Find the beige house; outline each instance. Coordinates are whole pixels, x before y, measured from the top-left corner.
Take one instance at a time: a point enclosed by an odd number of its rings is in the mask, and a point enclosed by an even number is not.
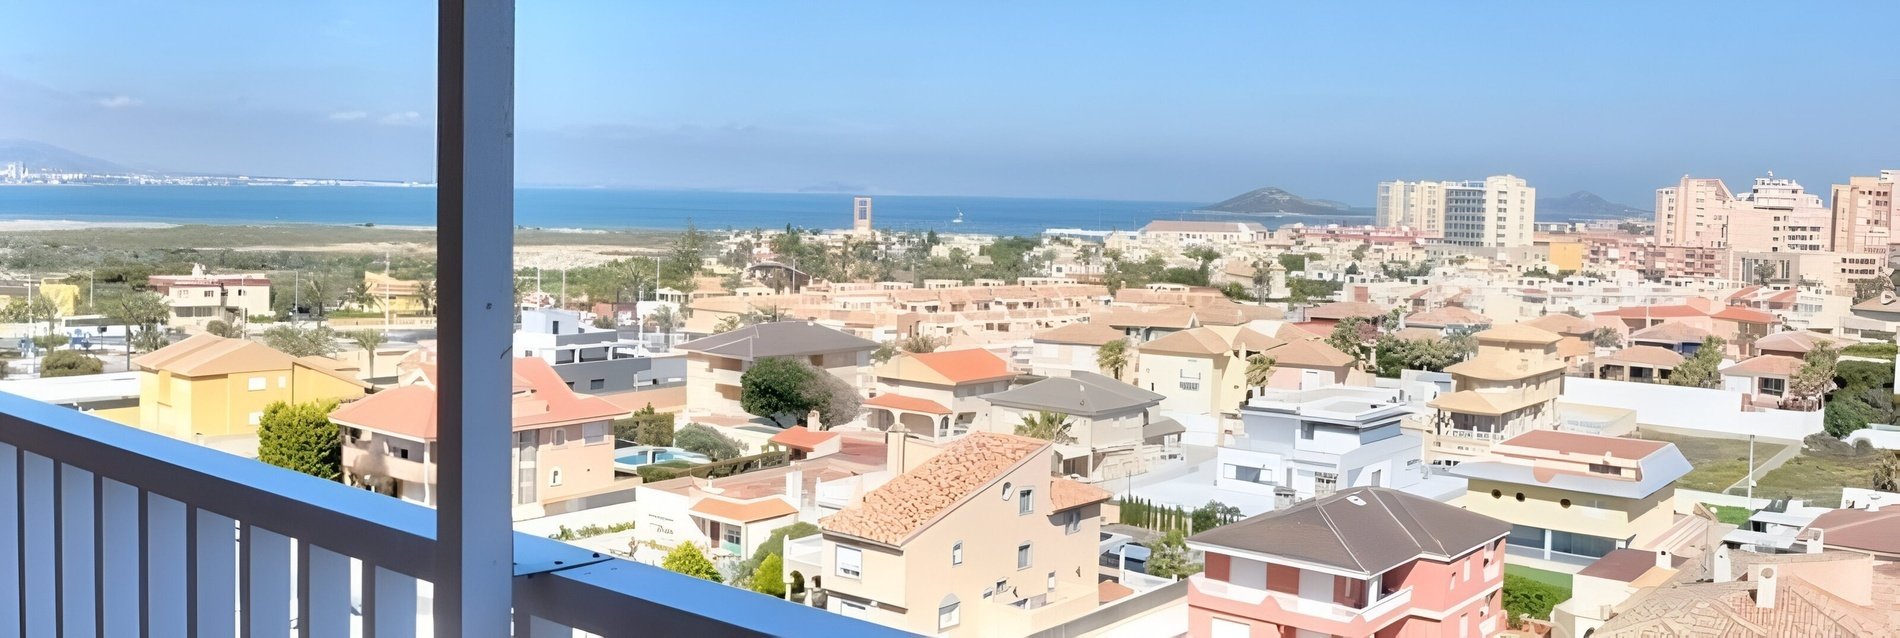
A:
[[[202,442],[208,438],[253,437],[267,407],[275,402],[298,403],[330,399],[347,402],[362,397],[370,386],[357,378],[352,371],[340,369],[337,361],[317,356],[296,358],[255,341],[199,334],[133,359],[139,377],[138,427],[183,440]]]
[[[1165,397],[1160,408],[1173,412],[1237,419],[1239,408],[1255,391],[1246,384],[1247,358],[1255,354],[1267,354],[1287,344],[1282,340],[1246,326],[1202,326],[1166,335],[1141,345],[1139,379],[1141,387]]]
[[[544,359],[516,357],[513,361],[512,446],[510,466],[515,471],[510,495],[516,520],[544,516],[547,505],[608,487],[614,480],[614,440],[611,421],[628,416],[630,412],[603,399],[574,393]],[[437,424],[435,408],[437,371],[434,363],[406,363],[397,386],[336,409],[329,417],[344,430],[342,464],[349,481],[406,500],[435,507]]]
[[[1562,337],[1555,333],[1521,324],[1508,324],[1477,333],[1478,351],[1473,358],[1445,368],[1453,376],[1454,392],[1439,396],[1428,404],[1438,411],[1427,429],[1426,457],[1436,464],[1449,465],[1485,453],[1495,442],[1535,429],[1553,429],[1559,421],[1555,403],[1562,392],[1564,365],[1557,348]]]
[[[1101,323],[1081,322],[1041,332],[1034,335],[1030,363],[1031,374],[1046,377],[1067,376],[1073,372],[1078,371],[1112,375],[1114,371],[1102,370],[1096,361],[1101,348],[1109,343],[1127,338],[1123,331]],[[1131,347],[1129,357],[1132,369],[1133,351]]]
[[[901,429],[918,436],[937,439],[959,436],[968,432],[977,420],[988,412],[988,404],[982,396],[1007,389],[1015,376],[1005,360],[985,350],[966,349],[916,354],[901,354],[874,368],[875,383],[871,397],[864,402],[869,426],[881,430]]]
[[[1098,607],[1099,508],[1111,495],[1104,490],[1049,475],[1055,452],[1049,442],[1024,437],[978,432],[945,445],[929,458],[821,522],[822,534],[786,542],[786,579],[801,579],[816,593],[807,599],[837,613],[920,634],[975,637],[1028,635],[1076,618]]]
[[[1121,478],[1149,471],[1161,464],[1180,459],[1183,424],[1158,413],[1163,396],[1102,375],[1079,371],[1068,377],[1051,378],[984,397],[993,408],[987,422],[989,431],[1008,433],[1027,418],[1045,412],[1067,415],[1071,440],[1057,442],[1058,473],[1088,482]]]
[[[163,298],[171,309],[167,324],[181,328],[202,328],[215,319],[237,324],[254,316],[271,315],[270,281],[267,275],[259,273],[214,275],[207,273],[203,265],[194,264],[191,275],[153,275],[148,277],[148,286]]]
[[[806,322],[787,321],[757,324],[681,344],[675,347],[687,353],[687,411],[696,416],[746,414],[739,404],[742,374],[759,360],[777,357],[802,359],[858,388],[867,387],[871,352],[879,346],[876,342]]]

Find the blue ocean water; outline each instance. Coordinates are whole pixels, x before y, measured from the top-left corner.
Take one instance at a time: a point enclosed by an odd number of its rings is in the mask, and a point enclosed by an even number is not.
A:
[[[381,187],[193,186],[0,186],[0,219],[70,220],[88,222],[271,223],[362,224],[425,226],[434,225],[434,189]],[[630,229],[679,229],[690,220],[702,229],[781,228],[788,224],[808,228],[842,228],[850,226],[850,195],[638,190],[525,188],[516,190],[516,225],[551,228]],[[1248,219],[1273,227],[1287,223],[1366,223],[1367,217],[1285,216],[1241,216],[1194,212],[1199,203],[1179,202],[887,195],[874,198],[874,224],[882,229],[999,234],[1036,234],[1048,228],[1135,229],[1155,219]],[[965,223],[951,223],[961,209]]]

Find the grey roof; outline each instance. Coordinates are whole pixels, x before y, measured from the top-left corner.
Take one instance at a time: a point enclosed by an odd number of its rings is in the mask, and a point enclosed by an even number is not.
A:
[[[1189,543],[1217,552],[1224,548],[1322,566],[1371,577],[1425,556],[1448,561],[1504,536],[1511,527],[1508,523],[1427,498],[1387,488],[1363,487],[1354,488],[1193,535]]]
[[[1449,470],[1452,475],[1472,479],[1488,480],[1523,485],[1531,485],[1569,491],[1632,499],[1645,498],[1672,484],[1690,471],[1692,466],[1672,443],[1639,461],[1640,480],[1635,481],[1567,472],[1551,472],[1547,480],[1539,480],[1538,474],[1530,465],[1497,461],[1478,461],[1462,463]]]
[[[984,396],[990,403],[1019,408],[1057,412],[1070,415],[1093,416],[1149,407],[1158,404],[1164,396],[1103,375],[1077,370],[1068,377],[1055,377]]]
[[[802,321],[785,321],[758,324],[684,343],[675,347],[690,352],[700,352],[745,360],[754,360],[771,357],[796,356],[844,351],[873,350],[879,347],[878,343],[833,329]]]
[[[1171,434],[1180,434],[1185,432],[1185,427],[1173,418],[1161,417],[1153,420],[1143,426],[1142,433],[1144,441],[1148,441]]]

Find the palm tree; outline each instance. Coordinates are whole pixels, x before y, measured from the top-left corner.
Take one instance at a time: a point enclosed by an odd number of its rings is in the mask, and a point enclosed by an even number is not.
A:
[[[1043,411],[1024,416],[1022,422],[1015,427],[1015,434],[1064,444],[1074,442],[1074,438],[1069,431],[1072,425],[1068,415],[1056,412]]]
[[[125,328],[127,343],[126,358],[128,367],[134,350],[147,351],[155,350],[164,346],[163,332],[160,327],[170,315],[171,309],[168,303],[157,293],[141,292],[127,295],[106,306],[106,313],[111,320]]]
[[[660,305],[650,316],[661,333],[670,334],[678,323],[679,317],[670,306]]]
[[[934,352],[941,344],[939,340],[926,334],[918,333],[906,337],[898,346],[902,351],[913,354],[920,354]]]
[[[1264,389],[1272,374],[1277,363],[1275,359],[1264,354],[1257,353],[1248,357],[1245,372],[1247,384],[1252,387]]]
[[[1096,361],[1099,368],[1105,371],[1110,371],[1112,376],[1117,379],[1121,379],[1123,370],[1129,363],[1127,344],[1125,339],[1116,339],[1100,347],[1097,352]]]
[[[417,290],[417,294],[418,300],[425,314],[431,316],[435,316],[435,306],[437,299],[436,282],[433,280],[424,280],[419,283]]]
[[[364,350],[368,361],[369,378],[375,378],[375,348],[387,343],[387,336],[382,330],[365,329],[345,332],[343,336]]]
[[[729,315],[722,318],[714,325],[714,333],[723,333],[732,331],[738,329],[744,325],[744,321],[740,315]]]

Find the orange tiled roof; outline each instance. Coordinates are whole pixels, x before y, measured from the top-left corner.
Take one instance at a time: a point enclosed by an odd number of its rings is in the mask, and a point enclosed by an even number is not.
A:
[[[781,498],[765,498],[748,502],[736,502],[715,498],[705,498],[691,506],[690,511],[719,519],[747,523],[796,514],[798,510]]]
[[[982,349],[965,349],[961,350],[942,351],[911,355],[912,359],[930,368],[955,384],[973,383],[1015,377],[1008,367],[1008,363],[994,354]]]
[[[1059,478],[1052,480],[1050,499],[1055,510],[1061,511],[1109,500],[1113,495],[1109,492],[1100,488],[1069,479]]]
[[[807,452],[811,451],[822,444],[840,436],[839,432],[820,432],[812,431],[804,426],[795,426],[772,436],[769,440],[774,443]]]
[[[1115,581],[1103,580],[1098,585],[1098,604],[1105,604],[1135,594],[1132,589]]]
[[[1726,375],[1759,377],[1764,376],[1792,377],[1805,363],[1803,359],[1782,355],[1761,355],[1744,360],[1721,370],[1722,374]]]
[[[932,414],[947,415],[953,413],[949,409],[937,402],[931,400],[904,396],[899,394],[887,393],[865,400],[862,405],[869,407],[879,407]]]
[[[519,430],[609,420],[626,416],[631,412],[603,399],[574,393],[545,360],[538,358],[515,358],[513,364],[512,430]],[[330,418],[339,424],[386,432],[424,441],[434,440],[438,434],[434,364],[420,364],[420,373],[406,376],[406,384],[342,406],[331,413]]]
[[[1712,315],[1713,318],[1740,322],[1759,323],[1778,323],[1779,319],[1775,315],[1757,310],[1734,306],[1730,306]]]
[[[1030,461],[1051,444],[1047,441],[1013,435],[977,432],[956,441],[922,464],[866,494],[860,502],[819,521],[826,532],[848,535],[894,546],[902,545],[949,510],[982,491],[1006,473]]]

